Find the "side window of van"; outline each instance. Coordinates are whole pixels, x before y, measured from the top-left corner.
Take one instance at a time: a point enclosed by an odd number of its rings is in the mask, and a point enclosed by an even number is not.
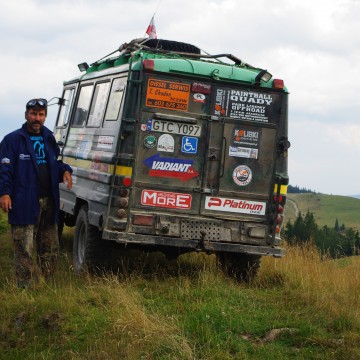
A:
[[[92,127],[98,127],[101,125],[104,113],[110,86],[110,81],[105,83],[100,83],[96,85],[92,103],[91,106],[87,126]]]
[[[115,79],[114,79],[109,98],[109,100],[105,116],[105,120],[108,121],[116,121],[118,117],[123,96],[125,87],[124,83],[124,79],[117,78]]]
[[[74,96],[75,88],[70,88],[72,89],[67,89],[65,90],[63,95],[64,103],[61,107],[59,116],[58,118],[57,127],[66,127],[68,123],[73,100]]]
[[[73,126],[82,126],[85,122],[88,115],[93,86],[92,84],[84,86],[81,89],[80,94],[75,112],[75,114],[73,122]]]

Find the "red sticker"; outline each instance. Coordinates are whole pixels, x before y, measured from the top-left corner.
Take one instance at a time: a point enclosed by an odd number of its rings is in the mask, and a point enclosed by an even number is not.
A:
[[[192,196],[189,194],[169,192],[150,190],[143,190],[141,196],[141,204],[144,205],[156,207],[178,209],[191,209]]]

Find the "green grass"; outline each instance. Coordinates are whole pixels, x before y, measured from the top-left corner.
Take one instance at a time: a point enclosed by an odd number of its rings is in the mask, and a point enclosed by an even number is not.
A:
[[[240,284],[226,277],[216,268],[214,256],[199,254],[182,255],[177,261],[167,261],[160,253],[141,257],[133,271],[113,273],[98,277],[88,275],[78,276],[73,272],[70,252],[72,231],[67,229],[65,238],[66,250],[62,252],[56,277],[52,283],[39,285],[34,289],[25,291],[16,288],[13,280],[12,247],[9,234],[2,235],[0,245],[0,259],[2,266],[0,274],[0,301],[2,308],[0,319],[0,359],[213,359],[360,359],[360,260],[354,257],[339,261],[321,261],[317,253],[311,248],[289,248],[284,259],[263,258],[261,268],[256,280],[250,284]],[[271,329],[289,329],[273,340],[267,341],[266,337]]]
[[[335,195],[315,194],[305,193],[303,194],[288,194],[288,199],[290,200],[285,207],[285,221],[289,220],[293,222],[296,218],[296,214],[294,210],[293,202],[295,202],[299,210],[304,216],[308,210],[314,214],[316,223],[320,226],[326,225],[330,227],[334,227],[337,218],[339,222],[339,225],[344,224],[347,228],[351,227],[357,230],[360,230],[360,199]]]

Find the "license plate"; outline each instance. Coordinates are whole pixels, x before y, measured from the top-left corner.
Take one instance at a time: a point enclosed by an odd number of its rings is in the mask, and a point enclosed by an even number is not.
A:
[[[149,130],[157,132],[162,132],[172,134],[186,135],[191,136],[200,137],[201,133],[201,126],[194,124],[188,124],[175,122],[158,120],[152,119],[150,123],[147,124]]]

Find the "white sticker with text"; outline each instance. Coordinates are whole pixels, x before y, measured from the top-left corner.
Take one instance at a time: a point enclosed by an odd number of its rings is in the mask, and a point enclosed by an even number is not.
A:
[[[258,202],[245,200],[228,198],[207,196],[205,202],[205,210],[213,210],[227,212],[241,213],[246,214],[265,215],[266,203],[262,202]]]

